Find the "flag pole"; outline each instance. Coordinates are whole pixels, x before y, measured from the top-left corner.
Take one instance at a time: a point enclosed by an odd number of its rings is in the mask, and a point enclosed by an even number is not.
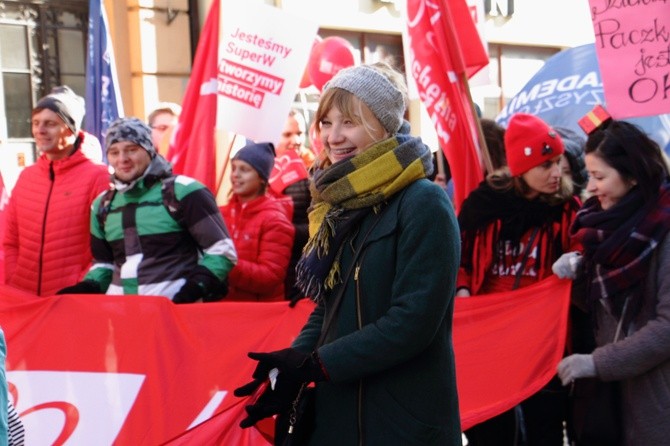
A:
[[[231,152],[237,136],[237,133],[234,133],[231,139],[226,152],[227,155],[224,160],[216,183],[216,189],[214,194],[215,198],[219,194],[224,178],[227,168],[230,157]]]
[[[491,172],[492,164],[479,119],[472,98],[466,69],[463,55],[458,45],[449,45],[447,42],[458,42],[454,29],[455,24],[451,20],[450,16],[443,14],[442,19],[444,23],[443,29],[449,34],[447,41],[445,41],[446,36],[437,35],[443,46],[452,52],[452,59],[456,62],[455,71],[459,74],[461,83],[466,93],[468,101],[468,106],[473,117],[476,129],[471,129],[475,134],[476,140],[478,143],[480,155],[484,162],[484,167],[487,172]],[[442,0],[442,11],[449,11],[447,0]]]
[[[483,132],[480,119],[477,114],[472,97],[466,72],[465,71],[461,73],[463,85],[464,84],[469,104],[471,111],[475,117],[476,133],[484,166],[485,172],[489,173],[493,171],[493,166],[489,150]]]

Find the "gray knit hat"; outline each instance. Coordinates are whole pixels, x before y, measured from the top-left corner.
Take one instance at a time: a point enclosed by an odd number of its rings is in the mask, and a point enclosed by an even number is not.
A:
[[[375,69],[364,65],[341,69],[323,88],[323,93],[331,88],[338,88],[348,91],[365,103],[387,131],[391,134],[396,134],[402,124],[406,107],[403,94],[386,76]]]
[[[124,141],[130,141],[142,147],[150,154],[151,158],[156,157],[156,150],[151,138],[151,130],[144,122],[137,118],[133,117],[120,118],[112,122],[108,128],[105,139],[105,147],[107,151],[113,143]]]
[[[58,115],[72,132],[76,135],[80,129],[85,112],[85,102],[83,98],[78,96],[69,86],[60,86],[54,87],[50,93],[39,100],[33,110],[44,109],[49,109]]]
[[[274,165],[275,155],[274,144],[267,142],[265,143],[252,143],[243,147],[237,152],[233,158],[235,160],[241,160],[246,162],[254,168],[259,174],[263,180],[268,181],[271,172]]]

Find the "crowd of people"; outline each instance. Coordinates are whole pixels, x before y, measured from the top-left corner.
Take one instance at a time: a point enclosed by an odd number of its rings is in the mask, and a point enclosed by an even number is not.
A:
[[[257,364],[251,381],[234,392],[251,399],[242,428],[277,414],[277,438],[291,437],[296,416],[284,418],[303,398],[313,398],[314,418],[306,445],[387,444],[460,445],[462,441],[452,335],[455,300],[520,289],[554,275],[573,281],[569,339],[555,377],[531,397],[464,432],[469,445],[563,445],[565,434],[573,445],[663,444],[670,433],[670,280],[665,272],[670,268],[670,183],[667,159],[656,143],[634,125],[609,118],[584,137],[525,113],[513,114],[506,129],[489,120],[481,119],[491,166],[480,185],[470,193],[456,216],[437,158],[419,137],[412,136],[406,119],[407,91],[402,75],[384,63],[344,68],[323,87],[315,117],[316,153],[305,146],[306,122],[301,112],[292,109],[276,142],[250,142],[232,155],[228,203],[219,208],[214,193],[197,180],[175,173],[163,154],[181,109],[175,104],[163,103],[144,122],[135,117],[119,118],[108,127],[102,146],[108,166],[84,154],[83,142],[94,137],[82,131],[83,99],[62,85],[38,101],[32,113],[32,131],[40,157],[20,174],[7,209],[4,241],[6,284],[39,296],[59,294],[135,294],[164,296],[176,304],[220,301],[291,302],[310,297],[316,306],[293,343],[280,351],[248,353]],[[617,432],[587,431],[588,415],[578,411],[574,391],[586,382],[615,383]],[[7,412],[0,410],[0,445],[8,435]],[[0,407],[13,409],[4,384],[0,389]],[[0,366],[4,365],[5,345],[0,329]]]

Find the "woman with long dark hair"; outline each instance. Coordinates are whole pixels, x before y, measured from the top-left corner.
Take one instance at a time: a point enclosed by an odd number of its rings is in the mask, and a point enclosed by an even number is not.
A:
[[[667,445],[670,438],[670,277],[670,184],[667,164],[658,145],[634,125],[623,121],[610,120],[589,135],[585,150],[585,162],[589,177],[587,191],[591,196],[579,212],[571,230],[573,237],[583,245],[583,257],[578,272],[583,275],[585,287],[579,292],[573,292],[573,299],[581,297],[581,305],[590,310],[596,347],[591,353],[571,355],[563,359],[558,367],[558,374],[565,386],[581,378],[596,377],[603,381],[617,381],[620,385],[620,404],[623,445]]]

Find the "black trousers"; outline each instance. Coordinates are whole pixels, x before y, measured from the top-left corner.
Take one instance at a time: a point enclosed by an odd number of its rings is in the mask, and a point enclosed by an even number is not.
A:
[[[464,431],[470,446],[563,446],[563,423],[567,416],[567,392],[561,384],[558,378],[554,377],[545,387],[524,401],[517,407]]]

